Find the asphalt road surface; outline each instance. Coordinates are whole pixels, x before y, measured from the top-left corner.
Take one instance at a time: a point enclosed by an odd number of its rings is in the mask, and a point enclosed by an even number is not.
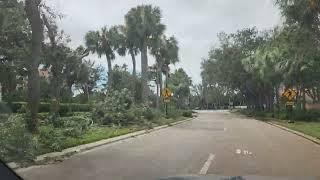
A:
[[[71,180],[123,180],[150,180],[173,175],[196,174],[241,175],[280,176],[320,176],[320,146],[303,138],[262,122],[246,118],[224,111],[201,111],[196,119],[182,124],[164,129],[134,138],[96,148],[92,150],[78,154],[60,163],[24,169],[18,172],[21,176],[27,180],[62,180],[66,179]]]

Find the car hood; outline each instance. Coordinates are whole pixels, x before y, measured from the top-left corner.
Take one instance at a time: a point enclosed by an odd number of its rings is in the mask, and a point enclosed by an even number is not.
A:
[[[210,175],[206,175],[202,176],[196,175],[183,175],[181,176],[177,176],[160,178],[159,180],[316,180],[320,179],[320,177],[311,177],[313,176],[305,177],[301,176],[297,177],[282,177],[264,176],[249,175],[247,176],[228,176]]]

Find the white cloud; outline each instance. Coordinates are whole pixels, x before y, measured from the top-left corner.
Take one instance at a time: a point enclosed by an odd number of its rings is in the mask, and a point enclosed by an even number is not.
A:
[[[208,51],[212,45],[217,44],[216,34],[221,31],[232,32],[242,28],[256,26],[260,29],[264,29],[271,28],[280,22],[280,15],[272,0],[125,0],[66,0],[45,0],[51,5],[66,17],[60,21],[60,26],[65,32],[71,36],[72,42],[72,46],[77,46],[83,43],[83,37],[87,31],[98,29],[105,25],[110,26],[123,23],[126,12],[132,7],[143,4],[152,4],[161,8],[163,16],[163,22],[167,27],[167,34],[176,36],[179,42],[180,48],[180,54],[181,62],[174,67],[183,67],[192,78],[194,82],[201,82],[200,71],[200,63],[202,58],[206,56]],[[127,63],[131,69],[131,57],[117,57],[115,62],[120,64]],[[91,59],[106,65],[105,58],[99,59],[95,56],[90,56]],[[137,70],[141,70],[139,60]],[[151,63],[154,62],[151,56]],[[137,60],[141,58],[137,56]]]

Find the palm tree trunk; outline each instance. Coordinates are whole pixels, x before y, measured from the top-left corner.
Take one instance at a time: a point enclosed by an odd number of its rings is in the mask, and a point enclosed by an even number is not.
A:
[[[306,97],[305,88],[303,88],[302,91],[302,110],[305,111],[306,111]]]
[[[145,42],[142,46],[141,53],[141,65],[142,81],[142,92],[141,90],[142,96],[142,102],[145,102],[147,100],[148,94],[148,73],[148,63],[147,50],[147,46]]]
[[[159,78],[159,83],[160,87],[159,85],[160,91],[160,95],[161,95],[163,88],[163,78],[161,73],[160,71]]]
[[[156,108],[159,109],[160,103],[159,90],[159,85],[157,81],[156,85],[157,87],[155,88],[157,88],[156,92],[157,90],[156,101]]]
[[[38,67],[40,62],[41,50],[41,44],[43,37],[43,28],[42,21],[40,15],[39,6],[41,1],[29,0],[25,0],[25,9],[28,19],[30,23],[32,32],[31,49],[31,56],[30,61],[26,64],[28,64],[28,80],[27,84],[28,90],[28,116],[30,116],[26,119],[29,131],[32,133],[38,133],[38,123],[37,116],[40,98],[40,83]]]
[[[111,59],[107,57],[108,71],[108,87],[109,89],[112,88],[112,64]]]
[[[278,84],[275,88],[275,94],[276,100],[277,114],[278,119],[280,115],[280,103],[279,90],[279,86]]]
[[[132,73],[135,78],[136,76],[136,64],[135,55],[131,50],[130,53],[132,59],[133,69]]]
[[[157,75],[157,82],[156,80],[157,84],[157,108],[161,107],[160,106],[160,102],[162,91],[162,82],[163,84],[162,79],[162,75],[161,68],[157,67],[157,73],[156,71]]]

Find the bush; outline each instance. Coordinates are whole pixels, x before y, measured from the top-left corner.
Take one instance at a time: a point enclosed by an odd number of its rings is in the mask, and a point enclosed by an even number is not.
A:
[[[190,117],[191,119],[192,115],[192,111],[191,110],[189,111],[183,111],[182,114],[183,117]]]
[[[285,111],[280,111],[278,115],[278,112],[272,113],[274,112],[259,111],[251,110],[247,109],[245,110],[240,110],[239,112],[248,116],[260,117],[277,118],[281,119],[282,120],[287,120],[306,121],[319,121],[320,113],[320,111],[313,110],[307,111],[299,110],[295,110],[291,113],[289,113]]]
[[[31,134],[27,132],[26,127],[24,116],[20,115],[11,115],[8,119],[0,124],[0,155],[1,159],[7,162],[13,161],[22,162],[32,161],[35,156],[37,148],[37,141]]]
[[[92,120],[86,117],[82,116],[74,116],[70,117],[61,118],[60,117],[61,121],[64,121],[64,127],[66,128],[65,131],[64,130],[66,136],[77,137],[81,136],[87,129],[88,131],[89,125],[90,125]]]
[[[41,143],[42,149],[49,149],[52,151],[61,151],[63,148],[63,144],[66,138],[64,135],[63,130],[59,128],[55,128],[52,126],[43,126],[39,128],[39,142]]]
[[[91,110],[91,105],[89,104],[77,104],[71,103],[69,104],[60,104],[60,108],[59,111],[60,115],[64,115],[68,113],[69,112],[90,112]]]
[[[4,102],[0,102],[0,114],[3,113],[11,113],[12,112],[10,107],[5,103]]]
[[[67,103],[60,103],[59,109],[59,113],[62,115],[66,114],[69,112],[90,112],[91,110],[91,105],[89,104],[85,104]],[[11,112],[16,113],[25,113],[26,111],[27,103],[25,102],[14,102],[10,103],[2,103],[4,104],[8,107]],[[51,104],[49,103],[43,103],[43,102],[39,104],[39,109],[38,111],[39,113],[44,112],[50,112]],[[0,113],[1,111],[1,106],[4,106],[0,104]]]
[[[309,121],[317,121],[320,116],[320,111],[312,110],[308,111],[296,110],[295,112],[294,110],[291,116],[290,115],[288,116],[292,118],[292,120]]]
[[[95,105],[93,109],[93,119],[97,122],[106,125],[110,125],[112,124],[121,126],[122,125],[126,125],[130,123],[126,117],[130,119],[132,115],[133,114],[129,115],[125,114],[128,113],[132,106],[133,100],[131,93],[128,89],[123,89],[120,91],[110,91],[107,95],[104,101],[99,102],[95,103]]]
[[[154,113],[151,109],[150,107],[146,106],[144,106],[143,109],[143,117],[148,120],[150,121],[154,119],[155,118],[155,114]]]
[[[6,120],[7,122],[7,120],[9,116],[9,114],[0,114],[0,123],[4,123]]]

